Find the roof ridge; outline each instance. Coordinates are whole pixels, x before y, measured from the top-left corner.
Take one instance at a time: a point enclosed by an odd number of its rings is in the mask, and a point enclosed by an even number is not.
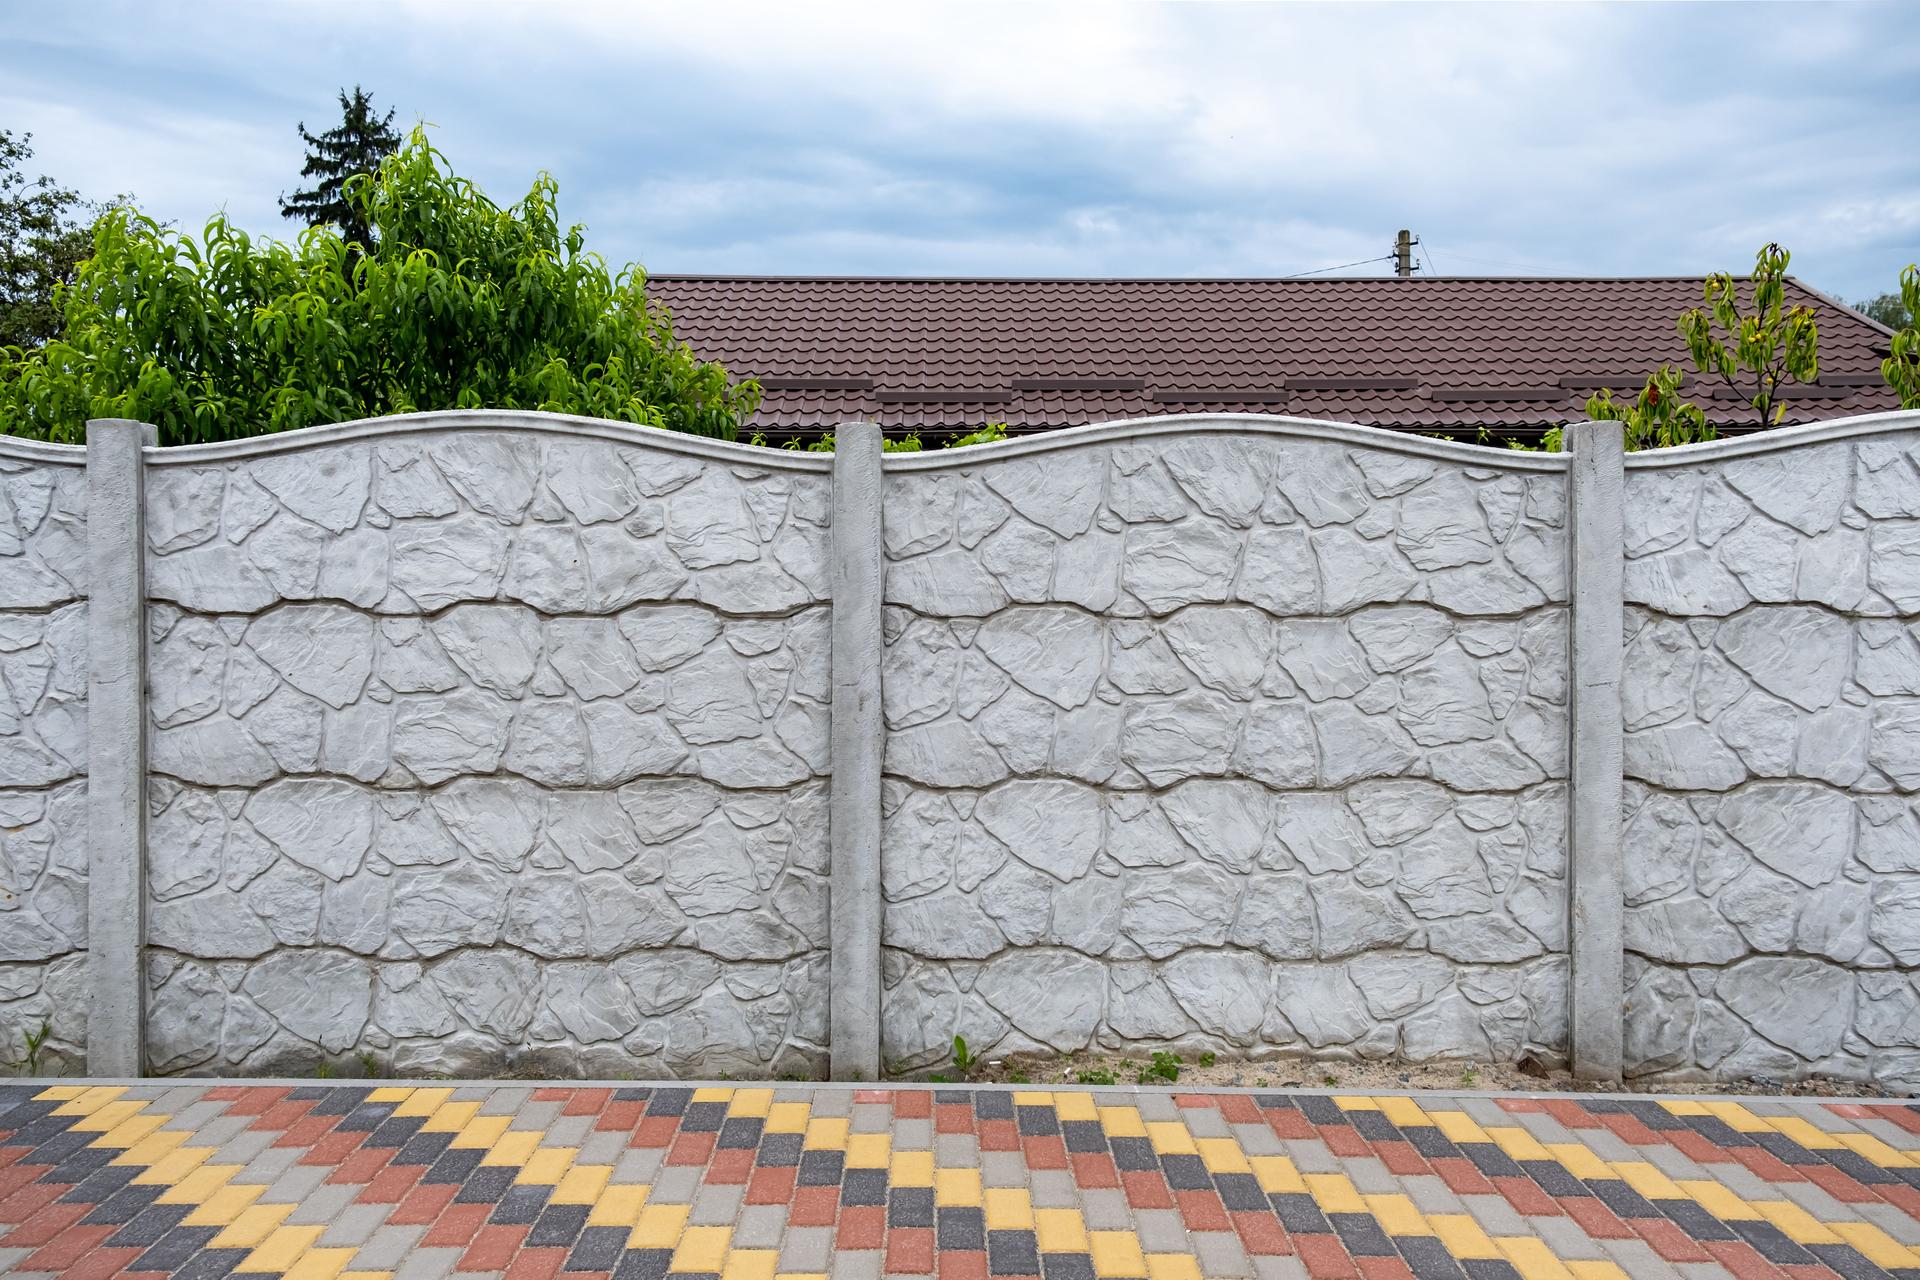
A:
[[[889,283],[920,284],[953,283],[1006,284],[1293,284],[1309,285],[1348,284],[1371,282],[1405,284],[1454,282],[1487,283],[1660,283],[1704,281],[1712,273],[1653,275],[1417,275],[1408,277],[1386,276],[1180,276],[1146,277],[1058,276],[856,275],[752,274],[648,272],[645,282]],[[1788,279],[1811,292],[1817,291],[1792,277]],[[1751,275],[1731,276],[1736,281],[1751,281]]]

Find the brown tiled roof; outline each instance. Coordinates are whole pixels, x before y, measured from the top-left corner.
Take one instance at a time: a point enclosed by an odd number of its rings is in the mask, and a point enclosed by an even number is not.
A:
[[[1691,368],[1675,319],[1702,300],[1699,278],[1566,279],[1431,277],[1423,278],[1095,280],[664,276],[648,280],[649,296],[670,309],[676,334],[738,378],[759,378],[765,394],[754,427],[774,436],[817,431],[853,418],[932,436],[1003,420],[1018,432],[1178,412],[1260,412],[1345,420],[1410,430],[1526,432],[1574,418],[1592,389],[1637,392],[1650,370],[1664,362]],[[1789,390],[1787,423],[1899,407],[1878,373],[1889,334],[1867,318],[1794,281],[1787,301],[1814,307],[1821,337],[1818,384]],[[1739,398],[1696,378],[1687,391],[1723,429],[1751,426],[1752,412]]]

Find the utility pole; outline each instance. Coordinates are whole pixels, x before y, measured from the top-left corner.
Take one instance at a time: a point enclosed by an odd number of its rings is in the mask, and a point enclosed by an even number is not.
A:
[[[1409,278],[1413,273],[1412,246],[1420,242],[1408,229],[1402,229],[1397,233],[1394,250],[1395,273],[1398,278]]]

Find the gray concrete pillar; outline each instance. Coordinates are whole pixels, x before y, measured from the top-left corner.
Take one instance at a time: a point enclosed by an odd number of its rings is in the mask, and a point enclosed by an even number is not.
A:
[[[1571,1068],[1577,1080],[1619,1081],[1623,1068],[1623,916],[1622,821],[1623,725],[1620,693],[1623,641],[1623,566],[1624,445],[1619,422],[1581,422],[1566,427],[1566,446],[1572,454],[1569,484],[1570,669],[1571,673],[1569,839]]]
[[[145,932],[146,750],[143,445],[158,444],[155,427],[125,419],[96,419],[87,424],[89,634],[88,759],[89,964],[88,1073],[97,1077],[137,1077],[145,1073],[143,952]]]
[[[832,650],[830,936],[830,1072],[835,1080],[875,1080],[880,1074],[881,819],[880,791],[884,738],[882,715],[882,433],[874,423],[848,423],[836,428],[832,493]]]

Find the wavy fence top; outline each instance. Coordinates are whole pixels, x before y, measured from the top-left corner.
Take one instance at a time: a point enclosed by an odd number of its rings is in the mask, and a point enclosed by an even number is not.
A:
[[[307,450],[340,443],[487,430],[516,431],[640,446],[737,465],[815,473],[831,470],[831,456],[722,441],[613,420],[520,410],[448,410],[386,416],[228,441],[149,450],[149,465],[194,465]],[[1565,472],[1570,455],[1517,451],[1425,437],[1359,424],[1275,415],[1174,415],[1100,423],[1029,436],[987,447],[887,455],[883,464],[888,471],[929,471],[974,466],[984,461],[1176,436],[1226,434],[1336,443],[1511,471]],[[1687,466],[1838,441],[1920,430],[1920,409],[1848,417],[1707,443],[1628,454],[1629,468]],[[57,465],[85,465],[85,447],[0,435],[0,457]]]

